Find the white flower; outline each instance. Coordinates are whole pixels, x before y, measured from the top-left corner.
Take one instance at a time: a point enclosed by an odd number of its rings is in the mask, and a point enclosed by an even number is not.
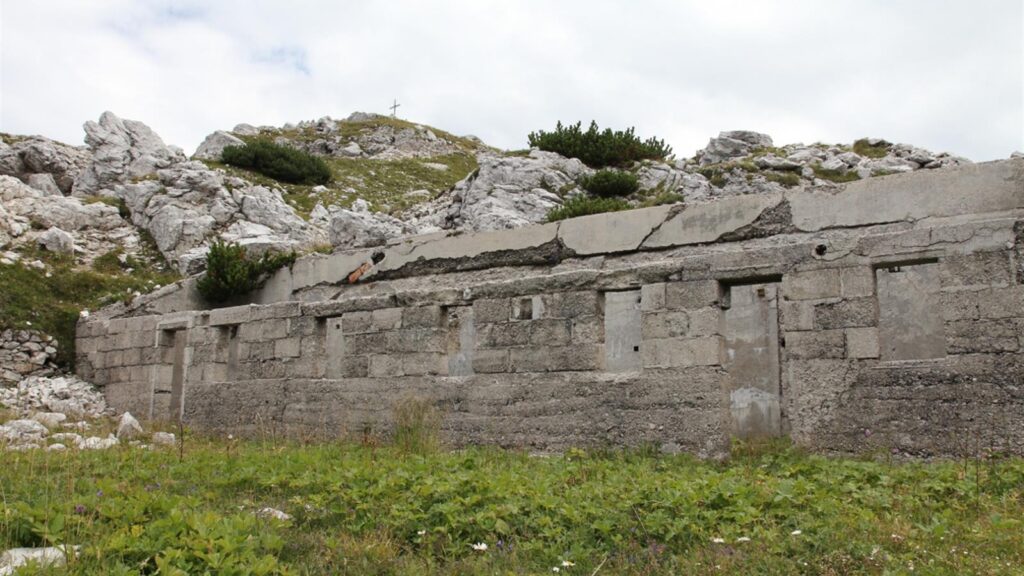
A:
[[[471,546],[473,550],[480,551],[485,551],[488,549],[488,545],[486,543],[482,542],[477,542],[479,543],[472,544]]]
[[[26,321],[25,324],[28,326],[32,326],[32,323],[30,321]]]
[[[89,310],[83,310],[81,311],[80,312],[80,317],[84,319],[88,318],[90,314]]]
[[[552,568],[552,572],[558,573],[559,571],[560,573],[560,568],[556,566]]]
[[[802,531],[798,529],[791,532],[791,535],[796,536],[798,536],[802,534]]]
[[[725,542],[726,541],[722,538],[719,538],[717,537],[712,539],[712,543],[719,544],[724,544]]]
[[[751,540],[749,537],[744,537],[738,537],[736,541],[737,543],[748,542]]]
[[[564,560],[560,563],[562,567],[571,567],[575,566],[575,563],[568,560]]]
[[[418,536],[423,536],[426,534],[426,530],[418,530],[417,533]]]

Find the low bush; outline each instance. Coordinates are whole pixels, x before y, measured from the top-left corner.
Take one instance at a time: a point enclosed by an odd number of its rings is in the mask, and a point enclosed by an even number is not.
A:
[[[313,185],[320,185],[329,183],[331,179],[331,170],[323,159],[300,150],[263,140],[255,140],[243,146],[228,146],[223,150],[221,159],[226,164],[255,171],[279,181],[296,184]]]
[[[820,164],[816,164],[811,167],[815,176],[818,178],[838,183],[843,183],[855,181],[860,179],[859,175],[856,171],[848,170],[845,171],[841,170],[824,168]]]
[[[566,201],[562,206],[554,208],[547,213],[547,221],[551,222],[593,214],[627,210],[633,207],[627,202],[619,198],[598,198],[586,196],[579,196]]]
[[[234,297],[246,294],[259,287],[269,274],[282,267],[292,264],[297,256],[295,252],[277,254],[268,252],[256,259],[249,258],[244,247],[237,244],[215,241],[211,247],[206,260],[206,272],[197,283],[197,288],[201,295],[210,303],[222,303]]]
[[[891,144],[885,141],[876,142],[875,144],[871,144],[867,139],[859,139],[853,143],[852,149],[858,155],[870,158],[881,158],[887,156],[892,146]]]
[[[624,131],[600,130],[595,122],[591,123],[589,129],[585,132],[581,130],[581,123],[565,126],[558,122],[554,131],[550,132],[540,131],[529,133],[528,138],[530,146],[557,153],[570,158],[577,158],[589,166],[596,168],[627,165],[632,162],[647,159],[663,159],[671,154],[671,147],[665,144],[663,140],[652,137],[643,141],[636,136],[632,127]]]
[[[602,169],[590,176],[581,178],[580,186],[592,195],[604,198],[621,197],[628,196],[639,189],[639,183],[637,178],[633,173],[610,169]]]

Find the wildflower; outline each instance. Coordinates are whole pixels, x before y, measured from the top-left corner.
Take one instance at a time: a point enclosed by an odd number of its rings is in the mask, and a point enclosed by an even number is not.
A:
[[[419,536],[423,536],[426,534],[426,530],[418,530],[416,534]]]
[[[477,542],[479,543],[472,544],[471,546],[473,550],[480,551],[485,551],[488,549],[488,545],[486,543],[482,542]]]
[[[712,543],[717,544],[724,544],[725,542],[726,541],[722,538],[719,538],[717,537],[712,539]]]
[[[798,536],[802,534],[802,531],[798,529],[797,530],[793,530],[791,533],[792,536]]]
[[[80,312],[80,318],[85,319],[89,318],[90,313],[89,310],[85,309],[81,311]]]
[[[98,490],[96,494],[97,497],[102,497],[104,496],[104,492],[102,490]]]
[[[86,510],[85,506],[81,504],[76,504],[76,505],[74,509],[75,514],[76,514],[80,515],[85,514]]]
[[[24,323],[28,326],[32,326],[32,325],[31,321],[27,321]]]
[[[568,560],[564,560],[560,563],[562,567],[571,567],[575,566],[575,563]]]
[[[559,571],[560,573],[560,568],[556,566],[552,568],[552,572],[558,573]]]
[[[737,543],[748,542],[751,540],[749,537],[744,537],[738,537],[736,541]]]

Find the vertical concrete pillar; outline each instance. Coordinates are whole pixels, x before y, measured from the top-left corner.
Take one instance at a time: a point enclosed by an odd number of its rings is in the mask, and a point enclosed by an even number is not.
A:
[[[642,359],[640,349],[642,337],[641,326],[641,290],[630,290],[617,292],[605,292],[604,297],[605,355],[605,369],[609,372],[633,372],[642,370]]]
[[[780,368],[777,287],[776,282],[763,284],[735,285],[729,287],[729,307],[724,314],[725,367],[728,374],[726,381],[729,400],[732,434],[741,438],[778,436],[781,432],[780,388]]]
[[[473,374],[473,360],[476,343],[476,333],[472,306],[460,306],[446,309],[448,332],[447,346],[448,376],[467,376]]]

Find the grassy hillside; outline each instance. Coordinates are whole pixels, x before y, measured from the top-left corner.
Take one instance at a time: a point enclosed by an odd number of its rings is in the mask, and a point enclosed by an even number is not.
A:
[[[89,269],[76,266],[73,258],[30,248],[19,248],[22,258],[19,262],[9,265],[0,264],[0,328],[27,329],[39,330],[56,338],[58,342],[58,364],[70,370],[73,366],[75,326],[81,309],[94,310],[117,301],[128,300],[137,292],[146,293],[158,286],[176,281],[180,276],[166,265],[154,247],[150,247],[141,258],[127,258],[123,264],[120,259],[121,250],[117,249],[97,258]],[[35,258],[45,263],[48,269],[42,270],[26,265]]]
[[[376,210],[396,214],[411,206],[428,200],[445,191],[477,169],[476,153],[482,145],[431,127],[424,127],[453,145],[451,153],[419,158],[383,159],[336,157],[324,157],[332,171],[332,181],[324,192],[313,192],[313,186],[282,183],[253,172],[211,161],[205,163],[253,182],[286,190],[285,199],[302,217],[307,217],[318,202],[348,208],[357,197],[369,201]],[[415,129],[418,125],[403,120],[385,117],[378,117],[371,120],[356,122],[338,122],[338,131],[329,136],[340,136],[342,143],[355,142],[361,136],[381,128]],[[284,138],[297,143],[310,143],[326,136],[312,128],[277,130],[243,138],[243,140]],[[424,189],[427,194],[409,194]]]
[[[553,574],[707,574],[950,574],[1023,574],[1024,567],[1024,461],[904,463],[809,456],[788,448],[736,455],[726,464],[637,452],[586,453],[575,449],[562,456],[540,457],[494,449],[410,453],[388,445],[324,443],[306,445],[280,442],[188,439],[180,461],[176,450],[147,451],[128,447],[102,452],[30,452],[5,454],[0,474],[0,548],[66,543],[84,546],[70,574]],[[269,505],[295,517],[286,521],[263,518],[256,512]]]

